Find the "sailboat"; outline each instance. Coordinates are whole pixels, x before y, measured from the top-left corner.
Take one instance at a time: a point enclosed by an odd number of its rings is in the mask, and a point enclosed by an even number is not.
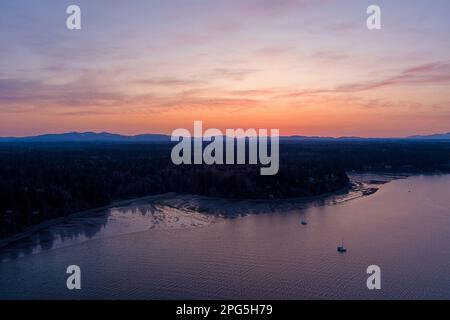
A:
[[[337,249],[338,252],[343,253],[347,252],[347,250],[344,246],[343,240],[342,239],[341,246],[338,246]]]

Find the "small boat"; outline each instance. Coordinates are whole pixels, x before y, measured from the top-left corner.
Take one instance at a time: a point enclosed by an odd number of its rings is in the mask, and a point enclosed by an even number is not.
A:
[[[306,221],[302,220],[301,223],[302,225],[306,226],[308,223]]]
[[[337,249],[338,252],[343,253],[347,252],[347,250],[344,246],[343,239],[341,245],[342,246],[338,246]]]

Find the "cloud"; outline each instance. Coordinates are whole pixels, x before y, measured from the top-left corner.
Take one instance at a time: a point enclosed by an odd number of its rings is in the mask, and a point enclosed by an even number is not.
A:
[[[211,87],[199,86],[204,82],[195,80],[172,78],[154,78],[131,81],[124,84],[107,82],[101,80],[109,75],[99,71],[85,72],[78,78],[70,82],[62,84],[55,84],[36,79],[6,78],[0,79],[0,112],[7,113],[48,112],[56,114],[73,116],[126,113],[144,113],[186,109],[216,108],[234,110],[238,108],[255,107],[261,102],[253,97],[246,97],[242,94],[231,94],[225,90]],[[220,69],[213,72],[215,77],[228,78],[234,80],[240,80],[246,75],[254,71],[241,69]],[[160,86],[174,88],[173,92],[165,94],[157,90],[153,93],[128,93],[127,88],[135,88],[136,85]],[[188,90],[177,91],[177,88],[189,87]]]
[[[339,33],[339,34],[352,32],[361,30],[361,26],[352,22],[345,21],[333,22],[327,22],[321,21],[318,24],[316,20],[312,20],[305,24],[304,31],[305,31],[313,35],[322,35],[325,33],[329,34],[333,33]]]
[[[109,106],[114,106],[131,102],[142,97],[132,97],[118,91],[113,88],[108,88],[97,85],[90,81],[76,81],[66,84],[50,84],[39,80],[21,79],[13,79],[0,79],[0,108],[2,111],[17,112],[25,112],[30,110],[31,106],[40,110],[56,107],[62,108],[67,107],[87,107],[92,106],[96,107]]]
[[[260,107],[274,102],[287,104],[295,102],[292,98],[303,98],[305,103],[309,105],[316,103],[329,105],[332,100],[331,95],[339,98],[339,94],[347,95],[394,86],[413,86],[435,84],[448,84],[450,80],[450,62],[434,62],[414,66],[403,70],[392,76],[380,80],[345,84],[332,88],[316,88],[297,90],[288,87],[258,88],[242,90],[210,85],[215,81],[241,81],[257,73],[259,69],[243,68],[217,68],[207,70],[194,76],[180,77],[159,77],[130,80],[119,75],[121,71],[81,70],[78,77],[64,83],[51,83],[42,79],[20,78],[0,78],[0,111],[5,113],[47,111],[71,114],[85,114],[114,113],[126,111],[130,113],[149,112],[157,112],[182,109],[209,108],[218,108],[232,110]],[[313,55],[319,59],[337,60],[347,58],[333,52],[320,51]],[[369,108],[386,108],[394,104],[379,100],[372,100],[360,105]],[[146,91],[132,89],[142,89],[142,86],[150,86]],[[161,87],[173,89],[168,92],[160,89]],[[60,67],[55,66],[57,73]],[[315,98],[308,102],[311,97]]]
[[[274,89],[266,89],[262,88],[264,89],[244,90],[238,90],[230,91],[227,93],[233,96],[270,96],[279,94],[280,90]]]
[[[286,55],[295,51],[295,48],[292,46],[281,46],[271,45],[273,46],[269,46],[256,50],[255,54],[262,57],[272,59],[277,59],[284,58]]]
[[[279,96],[279,98],[300,97],[318,94],[337,93],[352,93],[368,91],[394,86],[405,85],[426,85],[445,84],[450,83],[450,62],[434,62],[432,63],[424,64],[409,68],[402,71],[396,75],[381,80],[356,83],[352,83],[344,84],[332,89],[321,88],[300,90],[286,93]]]
[[[292,12],[293,10],[314,8],[315,7],[320,6],[330,1],[331,0],[317,0],[313,1],[309,0],[253,0],[249,1],[243,2],[242,9],[245,12],[251,13],[253,15],[268,16],[266,15],[274,16],[287,14]]]
[[[433,62],[435,63],[424,64],[404,70],[397,75],[383,80],[363,83],[356,83],[343,85],[337,88],[336,91],[355,92],[371,90],[396,85],[418,85],[441,84],[450,82],[450,63],[446,62]]]
[[[215,68],[210,72],[209,77],[212,78],[222,80],[227,80],[240,81],[244,80],[247,76],[257,73],[259,71],[258,69],[244,68]]]
[[[143,79],[134,81],[134,83],[139,85],[160,86],[193,86],[205,84],[205,82],[200,80],[192,79],[184,79],[176,78],[165,77],[161,78],[157,78]]]
[[[342,53],[334,51],[328,50],[321,50],[314,53],[310,56],[310,59],[316,62],[321,63],[331,63],[340,62],[349,58],[349,55]]]

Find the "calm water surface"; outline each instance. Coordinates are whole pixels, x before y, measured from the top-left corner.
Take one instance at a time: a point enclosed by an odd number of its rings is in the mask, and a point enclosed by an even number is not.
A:
[[[197,299],[344,299],[375,299],[384,298],[407,299],[450,299],[450,175],[442,176],[415,176],[385,184],[373,195],[334,205],[314,206],[217,221],[211,224],[199,217],[190,228],[147,228],[149,222],[141,216],[143,228],[127,233],[126,216],[136,214],[122,209],[115,219],[107,219],[101,215],[94,217],[91,235],[67,233],[67,237],[54,235],[55,239],[45,247],[35,245],[35,239],[26,239],[0,251],[0,299],[27,298],[80,298]],[[66,290],[66,267],[72,264],[80,265],[82,272],[82,289],[78,291]],[[366,268],[373,264],[380,265],[382,272],[382,291],[369,291],[366,287]],[[335,250],[343,237],[348,251],[344,256]],[[114,223],[121,232],[107,232]],[[45,239],[45,232],[55,234],[54,227],[39,234]],[[308,226],[301,226],[300,220],[308,220]],[[177,220],[178,215],[168,214],[169,218]],[[78,241],[80,237],[88,241]]]

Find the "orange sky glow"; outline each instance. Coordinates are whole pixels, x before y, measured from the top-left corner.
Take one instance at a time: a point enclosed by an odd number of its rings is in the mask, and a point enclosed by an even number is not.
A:
[[[176,128],[192,128],[194,120],[203,120],[205,128],[279,128],[281,135],[393,137],[450,131],[450,45],[448,39],[449,21],[445,14],[450,7],[447,1],[436,1],[432,6],[423,1],[415,1],[407,15],[402,11],[407,1],[379,1],[384,13],[383,30],[369,31],[365,25],[365,1],[349,1],[345,8],[336,1],[272,1],[263,6],[254,1],[222,1],[203,3],[187,1],[148,2],[138,0],[136,6],[117,5],[106,8],[90,1],[79,1],[84,14],[83,29],[78,31],[66,30],[60,20],[66,4],[62,1],[47,0],[44,8],[7,1],[3,3],[0,18],[6,27],[0,28],[2,43],[0,66],[0,136],[21,136],[72,131],[105,131],[124,134],[161,133],[169,134]],[[13,12],[21,14],[15,18]]]

